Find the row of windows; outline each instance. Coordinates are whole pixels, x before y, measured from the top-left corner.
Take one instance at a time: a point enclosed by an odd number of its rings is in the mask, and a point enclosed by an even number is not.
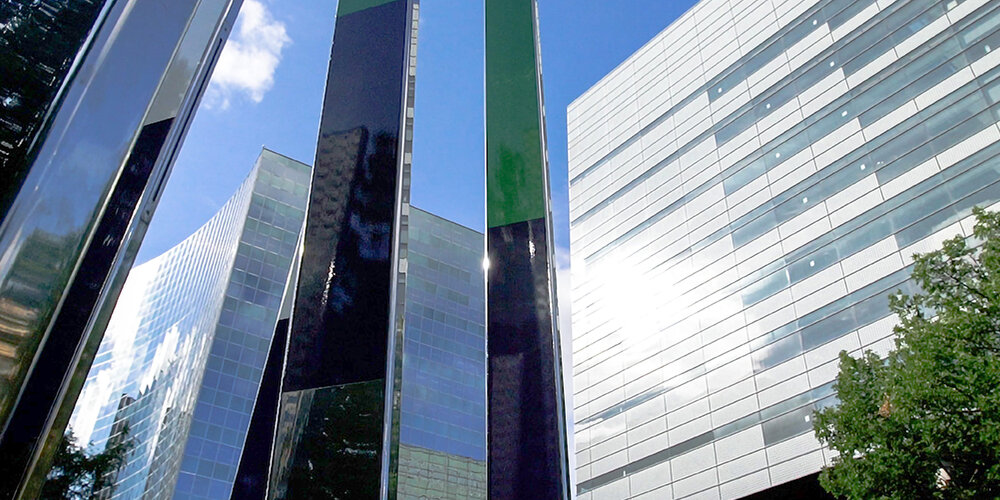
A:
[[[962,61],[973,62],[987,53],[989,39],[967,38],[977,34],[982,37],[983,27],[993,26],[998,19],[996,11],[986,15],[997,6],[986,5],[911,53],[825,107],[822,111],[807,118],[754,152],[726,169],[631,230],[587,257],[590,261],[604,255],[653,223],[667,216],[704,193],[721,180],[727,194],[731,194],[808,147],[862,114],[869,113],[868,120],[889,111],[888,106],[896,106],[903,96],[906,100],[912,99],[935,81],[944,81],[941,66],[927,78],[902,85],[911,74],[906,71],[919,72],[954,57],[950,66]],[[629,183],[573,221],[576,225],[646,181],[653,175],[701,142],[699,137]],[[961,31],[962,46],[968,48],[964,54],[947,53],[952,45],[939,46],[943,40],[954,36],[956,29]],[[703,135],[706,139],[714,131],[710,130]],[[831,58],[836,57],[823,54],[819,58]],[[931,47],[938,48],[928,52]]]

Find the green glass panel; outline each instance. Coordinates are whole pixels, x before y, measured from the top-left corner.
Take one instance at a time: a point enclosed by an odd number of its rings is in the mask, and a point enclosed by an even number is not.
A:
[[[538,80],[533,0],[486,0],[486,112],[487,164],[487,225],[493,227],[545,217],[545,191],[540,124]]]
[[[337,15],[342,16],[377,6],[392,2],[398,0],[340,0],[338,6]]]

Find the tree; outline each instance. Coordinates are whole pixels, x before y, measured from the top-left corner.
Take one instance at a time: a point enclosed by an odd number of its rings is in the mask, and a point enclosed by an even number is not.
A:
[[[132,446],[131,441],[127,439],[128,430],[124,427],[118,439],[109,440],[109,445],[103,452],[90,456],[76,442],[75,437],[70,430],[65,435],[54,460],[52,468],[42,489],[41,500],[76,500],[96,498],[99,492],[113,484],[115,477],[114,472],[118,470]]]
[[[1000,498],[1000,294],[1000,214],[977,209],[973,242],[958,237],[944,242],[942,249],[916,256],[912,276],[923,292],[909,297],[898,292],[890,297],[890,308],[900,319],[894,330],[896,347],[885,360],[868,351],[859,359],[840,353],[840,373],[835,384],[841,404],[818,412],[813,422],[818,439],[840,454],[819,476],[824,489],[839,497],[907,499],[920,498]]]

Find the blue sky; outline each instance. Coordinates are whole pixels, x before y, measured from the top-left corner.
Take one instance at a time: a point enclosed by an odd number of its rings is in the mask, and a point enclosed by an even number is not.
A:
[[[245,0],[243,10],[177,161],[138,258],[138,263],[159,255],[195,231],[219,209],[249,172],[262,146],[312,164],[337,0]],[[419,38],[412,201],[416,206],[482,231],[484,227],[483,51],[482,0],[422,0]],[[695,3],[691,0],[539,0],[539,10],[556,242],[563,261],[569,244],[565,107]]]

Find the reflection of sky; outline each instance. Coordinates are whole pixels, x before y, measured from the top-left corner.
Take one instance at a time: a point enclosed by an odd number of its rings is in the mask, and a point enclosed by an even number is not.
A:
[[[184,442],[177,438],[185,432],[186,420],[177,416],[190,415],[197,394],[201,371],[195,368],[205,359],[212,329],[217,321],[226,284],[253,184],[249,178],[217,215],[194,234],[166,253],[131,270],[70,422],[70,427],[83,443],[90,443],[95,451],[102,449],[117,418],[126,418],[135,446],[119,478],[124,480],[115,490],[129,496],[142,495],[154,455],[171,452],[156,448]],[[136,400],[122,412],[117,409],[123,394]],[[168,469],[154,479],[170,476]]]
[[[403,362],[401,442],[407,444],[481,460],[485,460],[485,377],[484,298],[482,260],[483,235],[414,208],[410,217],[409,259],[406,292],[406,326]]]

